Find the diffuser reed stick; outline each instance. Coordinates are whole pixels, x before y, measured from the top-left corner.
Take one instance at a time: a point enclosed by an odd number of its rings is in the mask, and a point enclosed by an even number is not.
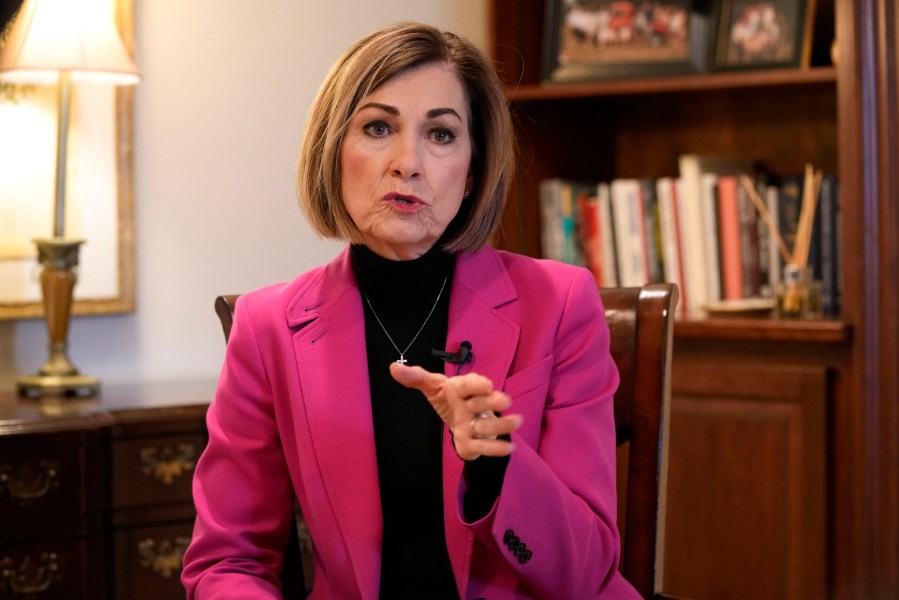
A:
[[[806,267],[808,262],[814,219],[816,211],[820,185],[823,174],[820,170],[815,171],[810,163],[806,165],[800,214],[800,219],[793,251],[793,263],[802,268]]]
[[[751,179],[743,173],[740,177],[741,182],[759,213],[775,242],[784,262],[788,264],[792,262],[792,257],[790,252],[778,229],[774,224],[773,220],[764,203],[752,183]]]

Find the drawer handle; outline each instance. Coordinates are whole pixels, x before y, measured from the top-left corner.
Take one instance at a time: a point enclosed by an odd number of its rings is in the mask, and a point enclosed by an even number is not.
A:
[[[30,556],[25,556],[19,565],[15,565],[11,557],[4,557],[0,563],[0,590],[8,588],[16,595],[32,595],[46,591],[59,577],[59,566],[56,553],[42,553],[38,561],[33,561]]]
[[[29,463],[23,463],[17,474],[13,474],[13,469],[9,464],[0,466],[0,493],[5,489],[9,494],[11,499],[23,506],[29,506],[52,490],[59,487],[58,475],[60,466],[54,461],[41,461],[36,469]]]
[[[194,445],[189,443],[181,443],[174,448],[165,445],[162,449],[155,447],[145,447],[140,450],[140,456],[142,465],[141,469],[144,474],[151,475],[166,485],[170,485],[179,477],[193,470],[195,463],[196,451]]]
[[[150,537],[137,543],[137,547],[139,555],[139,564],[143,567],[164,578],[169,579],[180,574],[182,567],[184,554],[191,538],[183,536],[178,536],[173,539],[164,539],[158,542]]]

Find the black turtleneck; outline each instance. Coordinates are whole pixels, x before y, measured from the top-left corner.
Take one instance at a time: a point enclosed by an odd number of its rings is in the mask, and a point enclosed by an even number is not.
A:
[[[399,359],[398,347],[410,365],[418,365],[432,372],[444,372],[443,362],[429,354],[432,349],[445,349],[447,333],[449,300],[456,257],[441,250],[438,244],[419,259],[408,261],[392,261],[379,256],[364,246],[351,246],[351,262],[363,296],[366,344],[384,530],[380,598],[459,598],[446,548],[443,514],[441,420],[420,392],[400,385],[389,375],[389,364]],[[483,457],[466,463],[462,473],[468,485],[463,507],[467,521],[474,521],[486,515],[499,495],[508,459]],[[405,352],[420,327],[422,332]]]
[[[429,354],[432,349],[443,349],[446,341],[449,300],[455,257],[435,247],[420,258],[409,261],[392,261],[382,258],[363,246],[352,246],[350,257],[363,297],[366,342],[379,480],[384,526],[380,598],[459,598],[446,548],[444,529],[441,454],[442,421],[420,392],[400,385],[389,375],[389,365],[400,356],[374,315],[378,317],[400,351],[404,351],[424,322],[422,332],[404,355],[409,365],[418,365],[432,372],[443,372],[443,362]]]

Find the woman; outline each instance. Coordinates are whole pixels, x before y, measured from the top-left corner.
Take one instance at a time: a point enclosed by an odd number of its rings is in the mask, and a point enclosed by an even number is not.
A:
[[[369,35],[349,49],[328,75],[312,108],[299,155],[298,189],[306,217],[320,234],[350,242],[338,258],[287,283],[245,294],[239,301],[219,387],[208,414],[209,444],[197,467],[193,490],[198,515],[192,542],[184,558],[183,580],[191,598],[279,598],[278,574],[297,498],[315,546],[314,598],[634,598],[638,595],[617,572],[619,541],[615,521],[615,453],[612,397],[619,379],[609,352],[609,335],[595,283],[587,270],[496,251],[486,246],[497,227],[514,165],[512,129],[501,85],[487,58],[466,40],[424,25],[404,22]]]

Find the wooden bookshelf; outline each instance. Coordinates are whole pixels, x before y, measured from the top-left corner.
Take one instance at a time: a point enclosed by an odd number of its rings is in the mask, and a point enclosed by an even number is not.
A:
[[[549,177],[608,182],[614,178],[677,176],[677,157],[690,152],[749,156],[774,175],[801,173],[806,162],[840,177],[842,199],[843,312],[837,320],[809,321],[710,318],[677,321],[675,330],[668,524],[663,592],[694,598],[892,598],[899,595],[899,205],[899,49],[899,13],[892,0],[817,0],[812,65],[807,68],[568,83],[545,83],[540,75],[545,0],[489,0],[488,9],[489,48],[505,81],[518,136],[520,173],[513,188],[497,245],[536,257],[540,252],[539,182]],[[838,62],[830,65],[830,48],[835,39]]]

